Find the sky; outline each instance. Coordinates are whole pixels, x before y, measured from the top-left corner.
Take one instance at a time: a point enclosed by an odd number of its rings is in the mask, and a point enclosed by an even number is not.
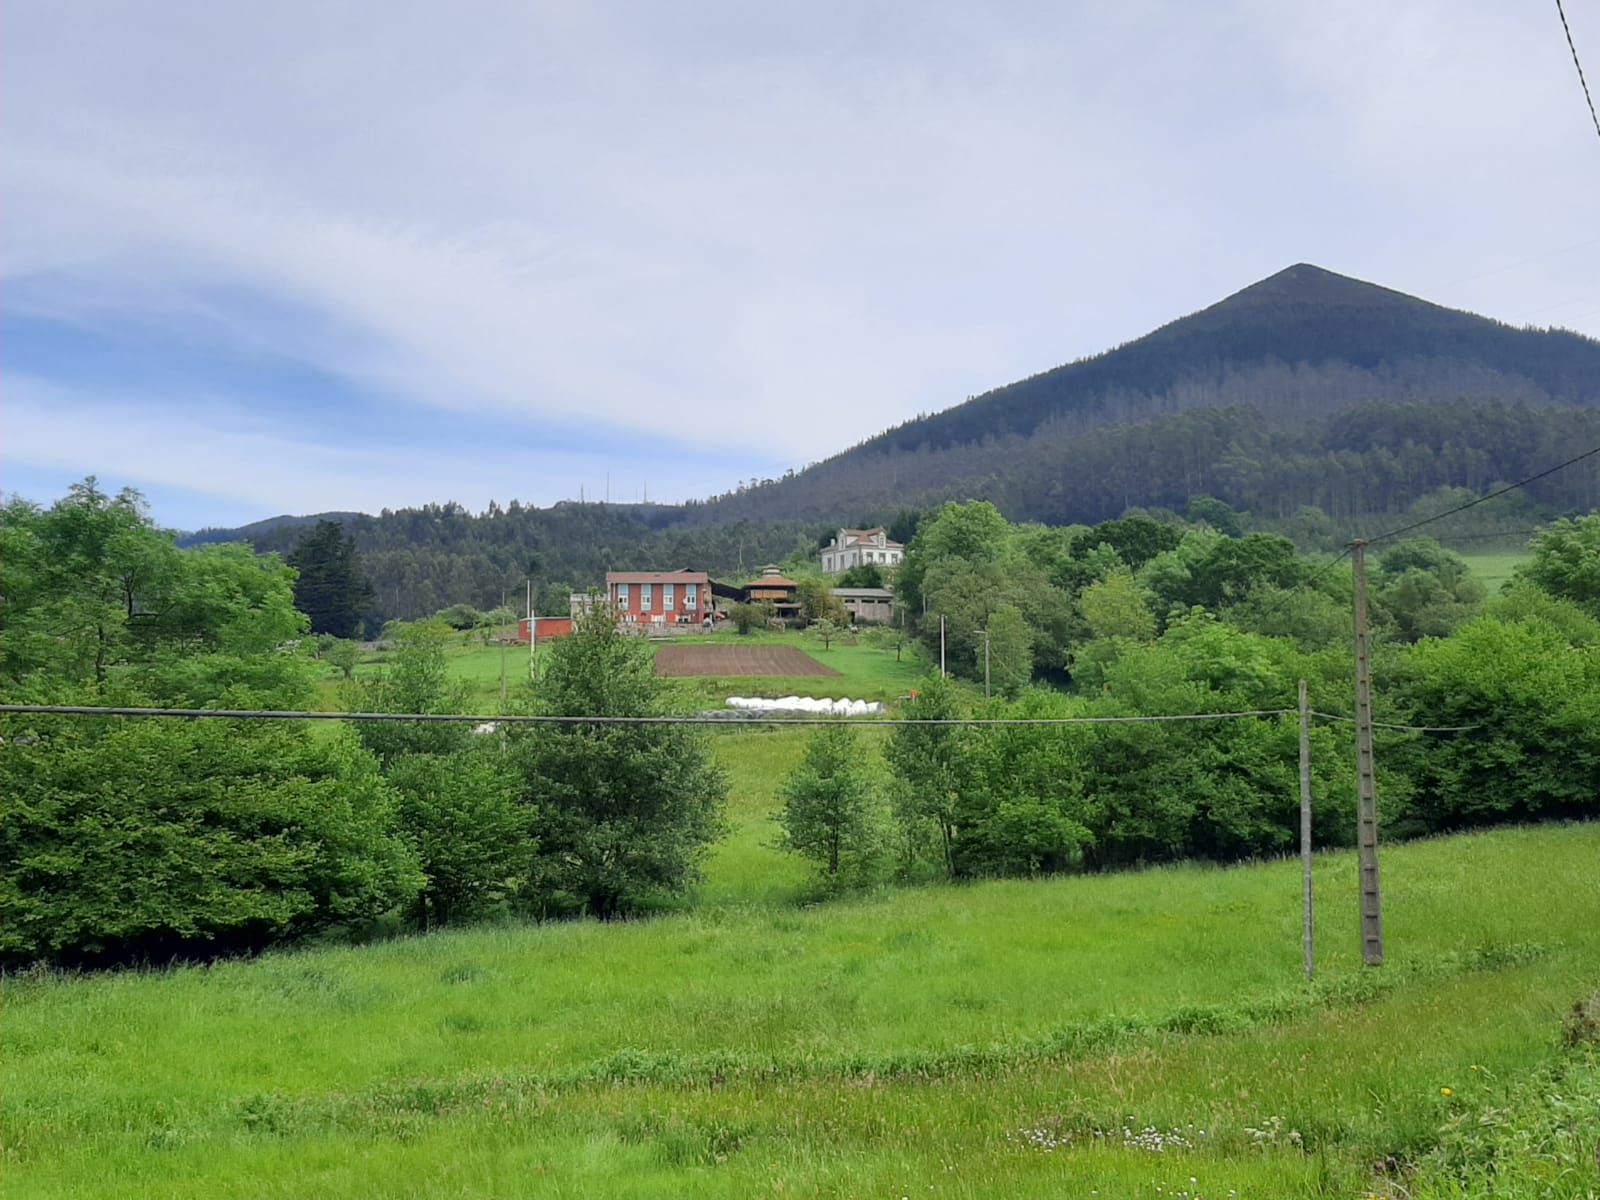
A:
[[[574,498],[671,501],[708,496],[827,457],[894,424],[1125,341],[1302,260],[1516,324],[1556,325],[1600,336],[1600,148],[1553,5],[1490,0],[1017,3],[478,2],[414,3],[9,0],[0,19],[0,490],[47,503],[84,475],[144,492],[159,523],[188,530],[292,513]],[[1569,0],[1566,14],[1592,80],[1600,75],[1600,0]]]

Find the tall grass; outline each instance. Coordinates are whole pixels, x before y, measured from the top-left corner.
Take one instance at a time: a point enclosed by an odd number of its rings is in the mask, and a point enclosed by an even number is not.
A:
[[[1442,1188],[1458,1168],[1428,1157],[1452,1119],[1500,1102],[1501,1088],[1557,1061],[1561,1012],[1600,980],[1600,825],[1511,830],[1395,846],[1385,856],[1391,964],[1378,973],[1358,966],[1354,859],[1320,855],[1315,878],[1322,907],[1318,985],[1299,982],[1298,864],[1280,862],[1230,869],[1175,867],[1125,875],[919,888],[804,909],[729,906],[634,923],[474,929],[367,946],[308,950],[201,968],[82,977],[35,975],[4,980],[4,1141],[9,1195],[1076,1195],[1350,1196],[1385,1186],[1373,1163],[1420,1164]]]

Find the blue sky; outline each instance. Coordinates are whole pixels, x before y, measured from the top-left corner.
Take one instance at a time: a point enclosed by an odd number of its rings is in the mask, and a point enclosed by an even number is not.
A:
[[[294,512],[593,496],[701,497],[823,457],[906,418],[1128,339],[1300,260],[1514,322],[1600,331],[1600,152],[1554,12],[1477,0],[1287,6],[1276,2],[967,5],[651,3],[258,4],[21,2],[0,13],[0,488],[48,501],[85,473],[146,491],[158,520],[184,529]],[[1600,2],[1573,0],[1568,13],[1579,48],[1600,63]]]

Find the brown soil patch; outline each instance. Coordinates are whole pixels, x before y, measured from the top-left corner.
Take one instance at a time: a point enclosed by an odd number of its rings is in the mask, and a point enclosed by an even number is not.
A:
[[[669,644],[659,647],[656,653],[656,674],[670,677],[711,676],[836,676],[841,673],[792,646],[720,644]]]

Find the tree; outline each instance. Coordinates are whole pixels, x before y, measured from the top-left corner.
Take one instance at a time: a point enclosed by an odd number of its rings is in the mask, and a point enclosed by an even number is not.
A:
[[[293,692],[296,670],[286,657],[273,653],[304,631],[304,619],[293,608],[290,571],[273,555],[258,556],[241,544],[219,544],[179,551],[170,534],[152,525],[139,493],[126,489],[112,499],[90,477],[46,511],[20,500],[6,504],[0,513],[0,666],[12,686],[58,692],[85,687],[132,696],[155,687],[171,700],[209,686],[192,678],[198,670],[223,687],[230,672],[236,687],[270,679],[273,693]]]
[[[837,625],[848,624],[848,615],[841,600],[832,594],[830,583],[826,580],[814,577],[797,580],[796,595],[802,621],[807,624],[828,620]]]
[[[310,620],[312,631],[347,638],[356,637],[363,617],[371,607],[373,596],[371,587],[362,571],[354,541],[334,522],[319,520],[314,528],[304,535],[289,554],[288,561],[299,573],[294,589],[295,604]]]
[[[1004,696],[1014,698],[1032,679],[1034,652],[1034,635],[1020,610],[1010,604],[1002,604],[990,616],[987,627],[988,641],[989,674],[995,690]]]
[[[929,844],[947,874],[955,874],[955,843],[960,825],[959,810],[971,786],[967,738],[961,726],[928,723],[954,719],[963,715],[953,685],[937,676],[929,676],[903,708],[903,715],[912,723],[896,727],[886,743],[885,756],[896,779],[895,813],[905,839],[907,856],[912,862],[927,855]]]
[[[1403,833],[1428,833],[1507,821],[1595,815],[1600,808],[1600,655],[1594,647],[1575,648],[1562,630],[1536,615],[1507,620],[1479,617],[1446,639],[1425,638],[1406,652],[1398,692],[1410,720],[1418,724],[1474,727],[1471,732],[1404,745],[1398,756],[1414,782],[1414,797],[1393,819]]]
[[[829,880],[870,878],[882,849],[881,811],[862,748],[853,730],[841,723],[824,726],[809,739],[802,762],[779,791],[784,806],[777,818],[782,830],[781,847],[815,861]]]
[[[5,753],[0,755],[0,787],[7,799],[0,820],[0,960],[16,963],[37,960],[92,965],[255,950],[335,925],[368,920],[409,901],[423,881],[411,850],[395,830],[392,798],[371,760],[349,738],[324,736],[288,722],[163,721],[91,722],[14,717],[4,720]]]
[[[361,653],[359,645],[353,641],[345,639],[334,639],[323,653],[323,658],[331,665],[340,670],[346,680],[353,680],[354,671],[359,662]]]
[[[848,568],[837,580],[834,586],[850,588],[881,588],[885,586],[883,567],[875,563],[862,563]]]
[[[824,617],[813,624],[810,631],[823,643],[824,650],[831,649],[831,641],[841,633],[840,627],[834,620]]]
[[[1155,620],[1130,571],[1124,567],[1113,571],[1104,578],[1086,587],[1078,599],[1085,622],[1094,638],[1124,637],[1139,641],[1149,641],[1155,634]]]
[[[1600,618],[1600,512],[1592,512],[1586,516],[1561,519],[1535,534],[1530,544],[1534,557],[1517,572],[1552,595],[1573,601]]]
[[[354,703],[357,711],[429,714],[461,713],[466,709],[467,683],[451,676],[445,652],[451,633],[450,627],[436,618],[393,627],[394,653],[385,668],[356,682]],[[355,731],[362,745],[378,756],[385,766],[408,754],[448,754],[465,749],[473,735],[465,722],[364,721],[355,723]]]
[[[773,606],[767,602],[760,603],[738,603],[731,606],[730,615],[739,634],[747,635],[756,630],[765,628],[773,616]]]
[[[1472,616],[1487,594],[1482,584],[1472,576],[1464,559],[1427,537],[1400,542],[1381,557],[1374,581],[1373,602],[1377,617],[1392,624],[1404,641],[1415,641],[1424,636],[1445,636]]]
[[[545,911],[580,911],[607,918],[640,907],[653,896],[682,892],[697,879],[708,848],[722,833],[726,781],[701,734],[681,726],[588,724],[577,722],[525,733],[518,729],[509,740],[513,761],[520,774],[523,801],[536,811],[533,831],[540,848],[528,888],[530,901]],[[607,612],[598,610],[576,620],[573,634],[551,644],[538,685],[536,703],[543,714],[573,717],[640,717],[660,714],[663,697],[649,644],[620,633]]]
[[[534,814],[518,800],[518,780],[496,749],[473,748],[446,755],[410,754],[392,763],[384,776],[395,792],[397,824],[416,852],[424,881],[417,898],[417,922],[423,929],[479,915],[511,895],[524,881],[538,847],[532,832]]]

